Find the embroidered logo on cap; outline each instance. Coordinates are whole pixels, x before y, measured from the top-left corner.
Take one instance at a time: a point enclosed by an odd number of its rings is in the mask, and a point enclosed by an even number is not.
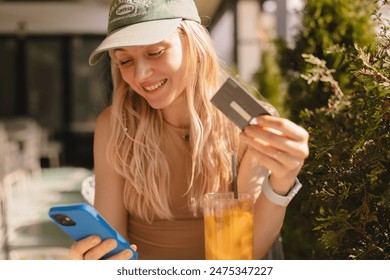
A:
[[[116,15],[121,16],[121,15],[125,15],[129,13],[133,13],[135,10],[135,6],[131,4],[132,5],[129,4],[121,6],[116,10]]]
[[[149,7],[154,5],[154,1],[152,0],[118,0],[112,6],[110,10],[109,17],[109,24],[131,17],[142,16],[144,16],[148,14]]]

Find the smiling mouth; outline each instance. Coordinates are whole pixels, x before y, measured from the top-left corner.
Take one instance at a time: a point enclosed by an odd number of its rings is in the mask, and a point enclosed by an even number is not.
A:
[[[145,91],[148,92],[154,91],[163,86],[167,81],[167,79],[163,79],[165,80],[159,81],[159,82],[155,84],[150,86],[144,87]]]

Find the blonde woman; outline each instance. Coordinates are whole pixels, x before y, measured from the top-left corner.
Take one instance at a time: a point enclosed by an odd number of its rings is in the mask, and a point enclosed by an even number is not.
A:
[[[111,4],[107,37],[90,57],[90,64],[95,64],[106,51],[110,56],[114,88],[112,105],[101,113],[96,124],[94,147],[95,175],[96,180],[95,207],[138,251],[140,259],[204,259],[204,241],[203,222],[200,204],[205,192],[230,191],[232,179],[231,167],[231,153],[238,154],[238,189],[255,194],[254,258],[262,258],[275,240],[282,226],[287,203],[301,186],[296,178],[308,153],[308,132],[286,119],[273,116],[258,116],[257,124],[240,131],[209,102],[211,98],[226,79],[227,74],[215,53],[212,42],[206,29],[202,26],[194,2],[187,0],[165,1],[134,1],[114,0]],[[115,247],[115,240],[102,241],[96,236],[91,236],[73,244],[70,257],[74,259],[98,259]],[[116,259],[129,259],[132,252],[125,250],[111,258]]]

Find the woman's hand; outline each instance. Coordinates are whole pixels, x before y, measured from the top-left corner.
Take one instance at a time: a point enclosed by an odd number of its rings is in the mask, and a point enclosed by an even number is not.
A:
[[[98,260],[102,258],[106,254],[117,247],[117,242],[113,239],[107,239],[103,241],[97,236],[93,235],[83,239],[72,244],[69,254],[69,259],[76,260]],[[127,249],[123,250],[117,254],[112,256],[107,259],[114,260],[125,260],[130,259],[133,255],[131,250]],[[137,249],[135,245],[130,246],[135,250]]]
[[[257,117],[257,124],[248,126],[241,135],[249,145],[253,154],[259,161],[263,165],[269,169],[272,173],[270,178],[270,182],[273,187],[274,191],[282,195],[286,195],[292,186],[294,185],[295,179],[309,154],[308,143],[309,135],[306,130],[287,119],[273,116],[261,116]]]

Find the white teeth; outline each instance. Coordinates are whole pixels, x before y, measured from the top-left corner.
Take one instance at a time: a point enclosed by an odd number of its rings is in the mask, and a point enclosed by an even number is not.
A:
[[[146,87],[145,88],[146,91],[152,91],[157,89],[166,83],[167,80],[162,80],[164,81],[161,81],[157,83],[154,85]]]

